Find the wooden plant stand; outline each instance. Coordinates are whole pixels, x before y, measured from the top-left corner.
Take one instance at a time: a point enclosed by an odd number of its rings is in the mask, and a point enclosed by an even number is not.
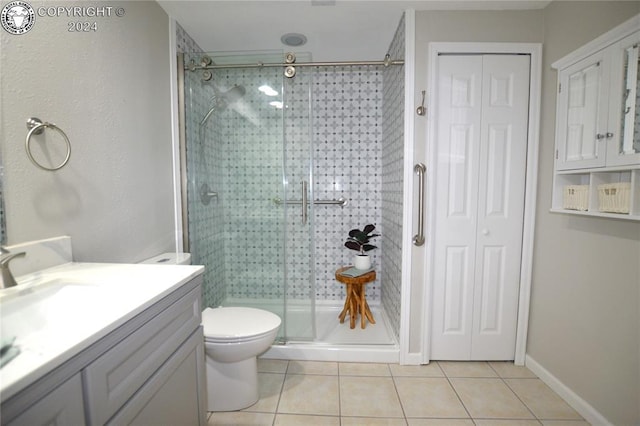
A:
[[[341,268],[336,271],[335,276],[338,281],[346,285],[346,298],[343,310],[339,315],[340,323],[344,323],[346,315],[349,314],[350,318],[350,328],[354,329],[357,316],[359,312],[361,319],[361,328],[364,329],[367,318],[371,324],[376,324],[366,299],[365,284],[375,281],[376,277],[376,272],[372,271],[357,277],[353,277],[342,275],[342,272],[352,268],[352,266],[347,266]]]

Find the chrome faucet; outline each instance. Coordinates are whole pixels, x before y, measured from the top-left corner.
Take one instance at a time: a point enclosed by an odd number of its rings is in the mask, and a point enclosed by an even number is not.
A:
[[[22,257],[26,255],[26,252],[11,253],[6,249],[4,247],[0,247],[0,276],[1,280],[0,284],[0,288],[8,288],[16,286],[17,284],[9,268],[10,261],[17,257]]]

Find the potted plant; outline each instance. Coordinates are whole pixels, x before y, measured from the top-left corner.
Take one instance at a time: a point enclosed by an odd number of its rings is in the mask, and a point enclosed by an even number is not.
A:
[[[374,234],[375,225],[371,224],[367,224],[362,230],[358,229],[352,229],[349,233],[347,240],[344,245],[349,249],[360,252],[355,257],[354,267],[358,269],[365,270],[371,268],[371,260],[369,255],[365,253],[378,247],[369,243],[371,239],[380,236],[380,234]]]

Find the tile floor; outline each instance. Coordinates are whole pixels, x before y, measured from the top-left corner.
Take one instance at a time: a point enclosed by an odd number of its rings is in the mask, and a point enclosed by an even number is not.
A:
[[[209,414],[208,425],[407,425],[448,425],[587,426],[587,422],[528,369],[504,362],[435,362],[422,366],[402,366],[395,364],[377,364],[273,360],[260,359],[258,364],[259,374],[260,400],[249,408],[236,412],[214,412]]]

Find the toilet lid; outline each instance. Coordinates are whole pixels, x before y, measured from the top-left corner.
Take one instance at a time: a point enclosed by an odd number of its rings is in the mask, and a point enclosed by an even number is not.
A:
[[[259,335],[267,333],[279,327],[281,323],[280,317],[270,312],[259,309],[240,307],[221,307],[217,308],[206,308],[202,313],[202,321],[204,334],[205,338],[230,338],[247,337]]]

